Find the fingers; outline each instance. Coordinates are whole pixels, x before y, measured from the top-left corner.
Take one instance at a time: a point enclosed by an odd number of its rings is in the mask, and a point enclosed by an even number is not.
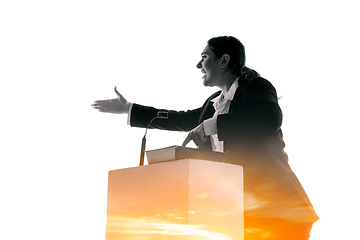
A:
[[[109,107],[105,105],[95,104],[94,104],[91,106],[95,109],[100,111],[101,112],[111,112]]]
[[[187,136],[182,145],[184,147],[191,141],[193,141],[194,142],[196,146],[198,146],[206,141],[205,137],[203,140],[199,135],[199,134],[194,131],[191,131]]]
[[[95,109],[99,109],[102,108],[107,107],[109,106],[109,102],[111,101],[108,100],[102,100],[98,101],[95,101],[94,104],[90,105]]]
[[[109,103],[110,103],[111,100],[97,100],[99,101],[95,101],[91,106],[95,109],[100,111],[101,112],[111,112]]]
[[[182,145],[184,147],[192,140],[190,135],[191,131],[187,136]]]
[[[100,105],[98,106],[103,105],[109,104],[110,100],[96,100],[98,101],[94,101],[94,105],[93,103],[92,106],[96,105]]]
[[[100,108],[96,110],[99,110],[101,112],[108,113],[112,113],[110,109],[106,108]]]
[[[198,146],[204,143],[208,138],[205,133],[204,126],[205,125],[201,124],[199,125],[191,131],[189,133],[183,143],[182,146],[186,146],[190,141],[192,141]]]

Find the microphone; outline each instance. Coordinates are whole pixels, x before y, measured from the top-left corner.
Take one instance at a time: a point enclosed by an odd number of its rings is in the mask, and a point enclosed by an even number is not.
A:
[[[168,117],[168,112],[164,111],[158,111],[156,116],[152,119],[151,120],[146,128],[145,134],[144,135],[142,139],[141,149],[140,160],[140,165],[141,167],[144,163],[144,158],[146,142],[146,137],[147,131],[153,121],[158,118],[163,119],[167,119]]]

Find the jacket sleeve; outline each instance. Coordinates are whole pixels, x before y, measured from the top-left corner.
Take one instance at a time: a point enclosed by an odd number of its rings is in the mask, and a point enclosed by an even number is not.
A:
[[[219,115],[217,121],[218,134],[219,140],[227,142],[238,142],[240,141],[249,143],[258,141],[274,134],[280,129],[282,122],[282,113],[278,104],[276,91],[270,82],[262,78],[255,78],[248,85],[247,90],[235,99],[234,106],[228,114]]]
[[[199,123],[199,119],[201,111],[201,107],[193,110],[183,111],[178,111],[162,109],[134,104],[131,112],[130,121],[130,125],[133,127],[139,127],[146,128],[149,124],[152,119],[157,115],[158,111],[164,111],[168,112],[168,119],[160,119],[158,118],[154,120],[148,128],[154,128],[163,130],[180,131],[189,131],[196,127]]]

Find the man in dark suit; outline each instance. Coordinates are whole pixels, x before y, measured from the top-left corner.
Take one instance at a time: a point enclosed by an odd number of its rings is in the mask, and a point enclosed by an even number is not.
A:
[[[276,91],[272,84],[254,71],[245,66],[245,49],[239,40],[233,37],[224,36],[210,39],[197,66],[204,74],[204,86],[215,86],[221,89],[208,98],[202,107],[187,111],[174,111],[133,104],[129,103],[115,88],[117,99],[97,101],[93,104],[94,108],[103,112],[120,113],[129,113],[130,125],[136,127],[147,127],[158,111],[168,111],[168,119],[156,119],[149,128],[178,131],[185,131],[189,133],[182,146],[186,146],[191,140],[201,149],[223,152],[228,152],[230,159],[230,163],[244,166],[245,232],[245,239],[284,239],[301,240],[308,239],[312,225],[318,218],[303,188],[288,164],[288,158],[284,150],[285,144],[283,140],[281,131],[282,115]]]

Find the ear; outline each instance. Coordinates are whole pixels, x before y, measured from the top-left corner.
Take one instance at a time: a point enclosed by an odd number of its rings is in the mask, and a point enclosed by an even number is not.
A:
[[[221,58],[221,66],[222,68],[227,67],[230,61],[230,56],[228,54],[224,54]]]

